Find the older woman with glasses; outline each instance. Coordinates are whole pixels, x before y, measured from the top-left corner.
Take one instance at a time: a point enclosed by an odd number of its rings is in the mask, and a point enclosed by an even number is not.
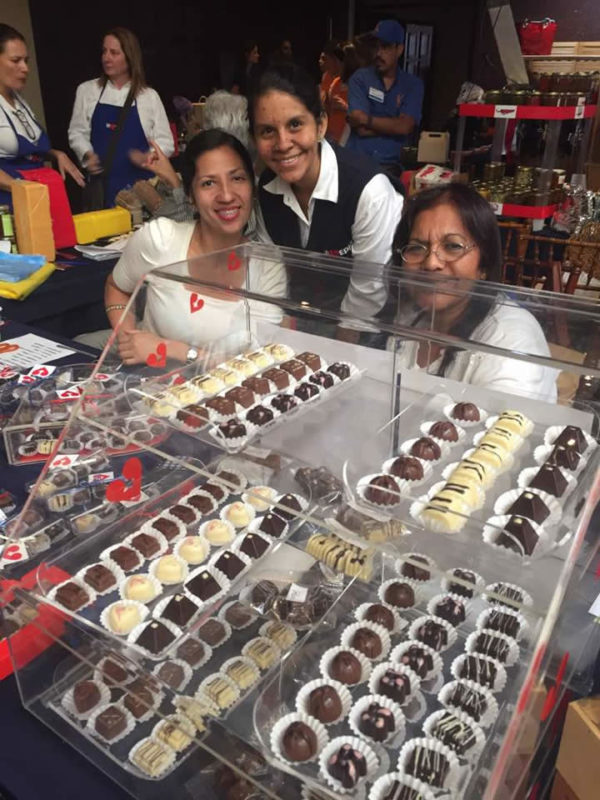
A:
[[[496,286],[475,285],[475,281],[488,281],[497,283],[501,280],[502,254],[499,231],[495,217],[488,203],[470,187],[454,183],[426,190],[411,197],[395,233],[392,259],[407,275],[418,279],[408,290],[407,297],[402,298],[398,322],[411,327],[431,330],[507,350],[541,356],[550,356],[549,349],[542,329],[531,313],[513,301]],[[552,402],[556,400],[556,370],[511,358],[441,347],[436,341],[397,340],[401,367],[426,369],[430,373],[463,382]],[[446,278],[461,279],[457,283]]]
[[[48,136],[36,119],[31,109],[19,93],[25,85],[29,69],[27,47],[24,37],[15,29],[8,25],[0,23],[0,205],[11,205],[10,187],[14,180],[22,178],[23,171],[40,167],[44,159],[53,158],[63,179],[68,174],[81,186],[85,185],[83,175],[64,152],[52,148]]]

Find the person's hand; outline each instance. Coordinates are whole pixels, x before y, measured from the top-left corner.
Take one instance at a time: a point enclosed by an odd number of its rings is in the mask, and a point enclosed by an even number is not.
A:
[[[131,365],[145,363],[148,357],[151,353],[155,352],[159,343],[164,340],[158,336],[150,332],[133,329],[122,331],[118,334],[118,349],[120,358],[124,364]]]
[[[180,186],[180,180],[169,159],[163,152],[154,140],[148,140],[151,147],[146,153],[139,150],[129,150],[129,159],[138,167],[151,171],[161,179],[164,183],[173,188]]]
[[[348,103],[340,96],[335,95],[331,97],[330,102],[331,109],[335,111],[342,111],[346,112],[348,109]]]
[[[87,172],[91,174],[97,174],[101,173],[103,169],[99,156],[95,152],[91,151],[87,151],[84,155],[83,160],[83,165]]]
[[[67,155],[63,152],[58,150],[54,150],[53,154],[56,161],[57,168],[64,181],[67,174],[82,188],[85,184],[85,179],[83,175],[80,171]]]
[[[365,112],[360,110],[355,110],[350,112],[347,116],[347,120],[352,128],[356,128],[367,125],[369,115]]]

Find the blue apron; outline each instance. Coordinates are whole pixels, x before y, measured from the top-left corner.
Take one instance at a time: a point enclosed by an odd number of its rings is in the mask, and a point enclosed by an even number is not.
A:
[[[16,137],[18,145],[18,150],[16,156],[0,158],[0,169],[15,178],[22,179],[21,170],[36,169],[43,165],[43,159],[51,148],[50,140],[45,132],[26,108],[16,97],[15,102],[22,112],[29,118],[34,129],[40,129],[40,136],[34,143],[17,132],[10,115],[4,108],[0,106],[6,117]],[[0,205],[7,205],[12,209],[12,199],[10,191],[0,191]]]
[[[131,149],[138,149],[144,152],[150,148],[141,124],[136,102],[134,100],[125,119],[109,176],[105,176],[104,207],[109,208],[115,206],[115,197],[120,190],[140,180],[147,180],[153,176],[152,172],[136,167],[130,160],[128,154]],[[96,104],[91,121],[91,142],[93,151],[104,161],[110,140],[114,133],[122,110],[121,106],[110,105],[101,102],[104,87]]]

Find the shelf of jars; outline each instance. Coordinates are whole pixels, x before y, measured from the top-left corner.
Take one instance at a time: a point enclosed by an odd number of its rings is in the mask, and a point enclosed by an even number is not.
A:
[[[462,117],[488,117],[506,119],[533,120],[569,120],[594,118],[598,106],[585,104],[576,105],[558,105],[560,97],[556,97],[556,104],[542,105],[538,104],[522,105],[516,101],[503,103],[476,103],[460,104],[458,114]]]

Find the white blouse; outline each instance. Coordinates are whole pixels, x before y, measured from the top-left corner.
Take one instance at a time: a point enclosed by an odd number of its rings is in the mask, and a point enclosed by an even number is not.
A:
[[[0,158],[15,158],[18,154],[18,141],[15,132],[31,142],[37,142],[41,135],[43,129],[36,120],[30,107],[20,95],[16,92],[14,108],[0,93]],[[14,110],[20,110],[29,124],[30,131],[22,124]],[[11,126],[10,121],[15,128]]]

